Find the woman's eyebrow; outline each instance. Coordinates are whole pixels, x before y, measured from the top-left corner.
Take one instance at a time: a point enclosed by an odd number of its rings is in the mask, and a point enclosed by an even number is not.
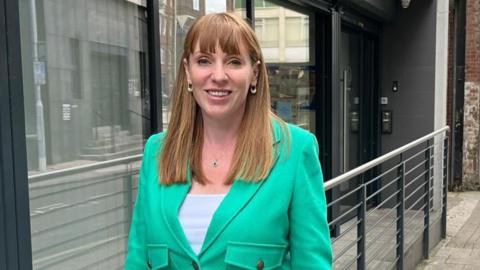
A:
[[[240,54],[226,54],[225,58],[226,57],[230,58],[233,57],[241,58],[244,57]]]
[[[212,54],[208,53],[199,51],[195,52],[194,53],[193,51],[192,56],[209,56]]]

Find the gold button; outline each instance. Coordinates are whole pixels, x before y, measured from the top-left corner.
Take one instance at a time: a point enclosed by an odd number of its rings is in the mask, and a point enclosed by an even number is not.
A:
[[[264,262],[261,258],[257,263],[257,268],[258,270],[262,270],[264,267]]]

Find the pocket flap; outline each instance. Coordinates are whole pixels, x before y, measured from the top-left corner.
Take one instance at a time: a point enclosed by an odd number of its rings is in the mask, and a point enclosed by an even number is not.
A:
[[[169,259],[168,253],[168,249],[166,245],[158,244],[148,244],[147,247],[148,260],[147,264],[149,268],[156,270],[168,266],[168,257]]]
[[[247,243],[235,242],[229,242],[227,248],[225,262],[228,264],[246,269],[265,269],[263,270],[274,269],[281,266],[284,259],[286,249],[286,245],[266,244]],[[261,268],[259,266],[261,263]]]

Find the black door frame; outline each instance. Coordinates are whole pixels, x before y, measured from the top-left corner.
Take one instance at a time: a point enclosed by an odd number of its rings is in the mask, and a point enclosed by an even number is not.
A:
[[[18,0],[0,0],[0,269],[16,270],[21,269],[32,269],[28,186],[25,127],[22,73],[20,43],[20,34]]]

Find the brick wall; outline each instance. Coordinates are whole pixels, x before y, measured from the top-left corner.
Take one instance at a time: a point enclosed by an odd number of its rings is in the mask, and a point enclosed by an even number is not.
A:
[[[465,64],[464,125],[463,160],[463,188],[468,190],[473,189],[480,189],[480,177],[479,173],[480,161],[480,119],[479,115],[480,105],[480,0],[466,0],[466,29],[465,52]]]
[[[465,61],[466,65],[465,76],[465,81],[475,82],[480,83],[480,0],[467,0],[466,13],[466,52],[465,50],[466,57]]]

